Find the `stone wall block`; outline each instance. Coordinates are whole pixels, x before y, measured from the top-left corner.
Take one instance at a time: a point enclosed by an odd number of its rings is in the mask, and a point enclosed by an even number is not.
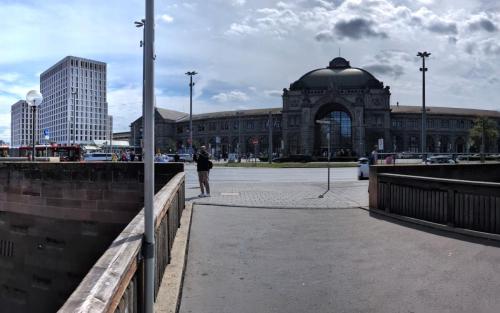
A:
[[[65,208],[81,208],[82,206],[82,201],[80,200],[69,199],[59,198],[46,198],[46,205],[49,206],[53,206]]]

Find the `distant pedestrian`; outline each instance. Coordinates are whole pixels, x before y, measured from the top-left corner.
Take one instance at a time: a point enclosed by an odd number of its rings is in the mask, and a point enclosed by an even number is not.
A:
[[[197,169],[200,187],[201,193],[198,197],[210,197],[209,176],[209,172],[212,166],[212,162],[209,159],[209,155],[207,151],[205,146],[201,146],[200,151],[194,155],[194,160],[197,164]],[[206,194],[205,192],[206,189]]]
[[[375,145],[373,150],[372,151],[370,155],[369,160],[370,165],[376,165],[378,160],[378,147]]]
[[[121,154],[121,161],[128,161],[127,154],[123,151]]]
[[[130,161],[133,161],[131,162],[135,161],[135,158],[136,156],[133,150],[132,152],[131,150],[130,155]]]

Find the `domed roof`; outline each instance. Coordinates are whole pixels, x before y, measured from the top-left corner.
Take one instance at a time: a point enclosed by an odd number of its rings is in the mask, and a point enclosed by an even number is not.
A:
[[[290,86],[290,90],[301,90],[305,89],[320,90],[335,88],[348,89],[363,89],[367,87],[376,89],[379,88],[383,88],[383,84],[379,81],[370,73],[362,69],[351,67],[349,61],[341,57],[337,57],[330,62],[327,68],[318,69],[308,72]]]

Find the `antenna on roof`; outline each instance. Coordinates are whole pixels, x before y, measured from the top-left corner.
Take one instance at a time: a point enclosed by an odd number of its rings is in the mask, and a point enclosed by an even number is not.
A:
[[[341,57],[341,48],[339,46],[339,55],[337,56]]]

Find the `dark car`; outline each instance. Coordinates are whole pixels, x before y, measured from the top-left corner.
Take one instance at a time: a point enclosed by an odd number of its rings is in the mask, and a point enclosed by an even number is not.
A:
[[[450,156],[444,155],[440,155],[438,156],[432,156],[426,159],[425,164],[455,164],[458,162],[455,160]]]

